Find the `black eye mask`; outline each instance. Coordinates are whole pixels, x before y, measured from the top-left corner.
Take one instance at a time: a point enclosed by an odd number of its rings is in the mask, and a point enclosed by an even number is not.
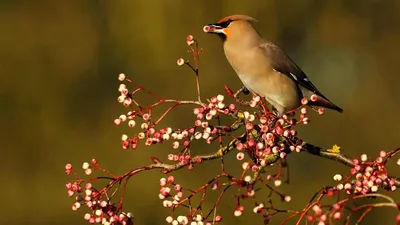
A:
[[[232,21],[233,20],[229,20],[216,24],[224,28],[228,27]]]

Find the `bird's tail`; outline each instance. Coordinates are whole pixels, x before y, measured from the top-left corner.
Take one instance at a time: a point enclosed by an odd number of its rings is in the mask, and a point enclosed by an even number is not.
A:
[[[325,96],[317,95],[318,96],[316,101],[312,101],[310,100],[308,101],[310,106],[314,106],[323,107],[329,109],[331,109],[337,111],[341,113],[343,112],[343,109],[339,107],[326,98]],[[300,88],[301,92],[302,92],[303,96],[309,99],[314,95],[314,94],[316,94],[305,88]]]
[[[317,106],[326,108],[331,109],[337,111],[341,113],[343,112],[343,109],[339,107],[327,99],[320,97],[319,96],[317,100],[313,102],[314,101],[309,101],[309,104],[312,106]]]

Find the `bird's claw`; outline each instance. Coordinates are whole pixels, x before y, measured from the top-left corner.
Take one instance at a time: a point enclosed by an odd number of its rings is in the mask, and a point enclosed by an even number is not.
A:
[[[275,126],[280,117],[276,116],[275,117],[271,122],[270,122],[268,126],[269,130],[272,130]]]
[[[268,126],[269,130],[272,130],[275,126],[277,122],[281,117],[281,116],[279,112],[274,110],[271,110],[272,114],[274,118],[272,120],[269,124]]]
[[[241,89],[241,90],[244,95],[248,95],[250,92],[244,85]]]
[[[233,97],[236,98],[240,95],[238,94],[244,93],[242,94],[247,95],[251,92],[244,86],[242,87],[235,93],[234,93]]]

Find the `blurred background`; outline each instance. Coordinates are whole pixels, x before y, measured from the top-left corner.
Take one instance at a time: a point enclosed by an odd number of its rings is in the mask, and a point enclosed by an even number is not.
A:
[[[400,146],[398,113],[400,109],[399,69],[400,35],[400,1],[396,0],[301,0],[248,0],[244,1],[212,0],[193,1],[177,0],[84,1],[80,0],[60,1],[4,1],[0,2],[0,111],[1,143],[0,172],[2,178],[0,196],[2,200],[0,224],[87,224],[83,219],[84,209],[77,212],[70,211],[73,200],[68,198],[64,184],[72,178],[64,175],[64,166],[68,161],[77,167],[94,157],[106,168],[117,174],[138,166],[148,164],[150,156],[164,156],[173,151],[168,144],[149,148],[142,146],[137,151],[123,151],[120,146],[121,134],[132,130],[114,126],[113,120],[126,111],[116,100],[119,94],[117,75],[122,72],[135,81],[167,98],[196,99],[195,80],[190,69],[176,66],[176,59],[180,57],[189,59],[185,39],[187,34],[194,35],[204,50],[201,60],[202,93],[205,98],[222,92],[225,84],[236,90],[242,85],[226,60],[218,37],[203,33],[202,26],[232,14],[248,14],[260,20],[255,26],[264,37],[280,45],[301,67],[317,87],[334,102],[346,110],[343,114],[327,111],[324,116],[311,115],[311,124],[300,128],[300,136],[309,142],[326,148],[338,143],[348,156],[356,157],[363,153],[375,156],[379,150],[390,150]],[[281,190],[293,197],[290,204],[282,204],[280,208],[301,209],[321,186],[333,184],[333,174],[349,171],[344,166],[305,154],[290,156],[291,184],[282,186]],[[134,212],[136,224],[163,224],[168,213],[158,198],[160,171],[151,171],[131,178],[124,204],[125,210]],[[177,181],[194,189],[209,179],[219,167],[213,163],[199,166],[202,172],[182,170],[177,173]],[[224,218],[223,224],[262,224],[262,218],[255,215],[249,207],[241,218],[233,218],[234,205],[230,195],[218,211]],[[383,209],[371,214],[363,224],[394,224],[395,211]],[[174,127],[193,123],[192,109],[188,108],[167,117],[164,122]],[[199,145],[198,152],[213,151]],[[392,166],[393,175],[400,175],[398,168]],[[280,216],[271,224],[279,224]],[[236,163],[232,157],[227,163]],[[399,200],[399,194],[392,196]],[[212,200],[205,205],[212,206]]]

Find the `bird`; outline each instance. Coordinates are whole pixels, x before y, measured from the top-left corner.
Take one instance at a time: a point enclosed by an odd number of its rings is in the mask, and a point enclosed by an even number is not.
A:
[[[288,112],[292,112],[302,106],[302,98],[310,99],[315,94],[318,98],[314,101],[308,101],[307,105],[335,110],[342,113],[344,110],[333,103],[319,91],[297,64],[279,47],[273,43],[262,38],[258,31],[252,25],[259,21],[247,15],[232,15],[220,19],[217,23],[205,25],[202,30],[207,33],[217,34],[222,39],[224,52],[227,60],[240,79],[243,84],[249,91],[262,97],[277,111],[277,118]]]

